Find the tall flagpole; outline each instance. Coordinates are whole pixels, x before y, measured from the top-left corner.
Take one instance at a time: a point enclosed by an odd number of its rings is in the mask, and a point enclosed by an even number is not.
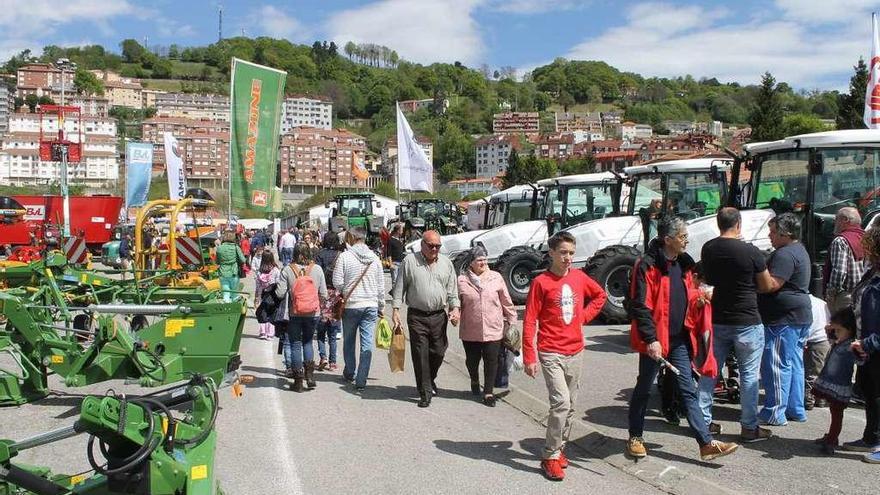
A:
[[[400,188],[400,182],[399,178],[400,174],[400,161],[399,157],[401,152],[399,144],[399,135],[395,144],[397,148],[397,164],[395,167],[395,179],[396,199],[399,205],[401,199]],[[397,101],[395,102],[396,114],[396,120],[400,120],[400,115],[399,102]],[[395,135],[398,135],[397,131]]]

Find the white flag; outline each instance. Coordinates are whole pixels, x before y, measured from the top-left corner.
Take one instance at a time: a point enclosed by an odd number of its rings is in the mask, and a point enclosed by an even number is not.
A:
[[[867,128],[872,129],[876,129],[880,128],[880,38],[878,38],[878,30],[876,14],[872,14],[872,48],[865,99],[865,104],[863,120]]]
[[[178,141],[170,132],[164,132],[164,141],[166,168],[166,174],[168,179],[169,189],[169,199],[174,200],[178,200],[184,197],[187,189],[185,172],[182,155]]]
[[[397,105],[397,113],[398,179],[399,189],[404,190],[433,192],[433,168],[425,152],[417,141],[409,124]]]

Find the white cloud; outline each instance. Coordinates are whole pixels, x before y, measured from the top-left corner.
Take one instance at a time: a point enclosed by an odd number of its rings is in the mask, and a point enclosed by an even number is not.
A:
[[[784,15],[799,21],[814,23],[845,22],[861,17],[867,26],[870,22],[870,10],[878,5],[876,0],[775,0],[776,7],[783,11]]]
[[[828,17],[846,25],[806,25],[788,14],[777,19],[759,19],[742,21],[724,10],[710,10],[698,6],[680,7],[675,5],[650,3],[636,5],[628,10],[626,25],[610,29],[573,47],[565,58],[585,60],[603,60],[622,70],[636,72],[646,76],[678,76],[690,74],[696,77],[716,77],[720,80],[756,83],[764,71],[770,71],[778,80],[788,82],[794,86],[808,88],[822,86],[845,87],[852,67],[860,55],[865,55],[870,45],[870,28],[867,21],[861,28],[852,24],[852,18],[858,13],[851,10],[846,15],[829,5]],[[778,7],[784,11],[790,1],[780,0]],[[841,4],[832,0],[826,4]]]
[[[584,7],[594,2],[588,0],[498,0],[492,5],[497,11],[525,15],[572,10]]]
[[[272,37],[286,39],[304,40],[307,35],[307,31],[304,25],[295,18],[276,7],[268,5],[261,7],[253,19],[255,24],[259,25],[264,33]]]
[[[126,0],[121,0],[109,2],[105,0],[4,0],[3,5],[0,9],[0,28],[4,29],[4,37],[9,37],[39,35],[48,32],[52,32],[59,26],[64,24],[89,22],[99,24],[107,19],[126,14],[133,14],[137,10]]]
[[[340,46],[349,41],[357,43],[369,42],[384,45],[395,50],[406,60],[424,63],[459,61],[466,64],[475,64],[481,62],[485,48],[478,25],[473,16],[475,8],[482,4],[482,0],[381,0],[362,7],[333,14],[328,21],[324,31]]]

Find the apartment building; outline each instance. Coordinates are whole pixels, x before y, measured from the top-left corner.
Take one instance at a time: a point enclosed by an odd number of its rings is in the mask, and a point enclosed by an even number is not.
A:
[[[653,136],[653,129],[650,125],[644,124],[639,124],[632,122],[625,122],[620,125],[621,133],[621,138],[625,141],[631,141],[649,139]]]
[[[129,79],[121,79],[123,80],[104,81],[105,93],[112,106],[119,106],[136,109],[143,109],[143,95],[142,97],[143,88],[140,83]]]
[[[505,172],[509,164],[509,159],[511,151],[515,149],[520,151],[521,147],[519,135],[511,135],[501,134],[499,135],[490,135],[482,137],[475,142],[475,156],[476,174],[478,178],[493,178]]]
[[[209,94],[167,93],[155,94],[155,106],[157,110],[156,116],[194,119],[198,120],[209,119],[229,122],[230,116],[230,101],[228,96]]]
[[[279,153],[281,166],[280,171],[282,185],[297,186],[331,187],[340,186],[364,186],[363,182],[358,184],[352,173],[353,167],[364,163],[367,154],[366,139],[345,129],[333,129],[329,130],[310,127],[297,127],[282,135]]]
[[[293,128],[300,127],[312,127],[327,130],[332,130],[332,101],[323,98],[301,95],[285,98],[282,108],[281,130],[282,134],[288,134]]]
[[[116,120],[104,117],[83,115],[80,128],[80,120],[71,118],[65,119],[64,124],[65,137],[72,142],[82,142],[82,160],[77,163],[71,162],[68,166],[68,178],[71,184],[81,184],[93,187],[107,187],[118,181],[119,163],[117,151]],[[40,160],[39,153],[40,127],[40,116],[36,114],[22,113],[13,113],[9,119],[9,130],[5,136],[0,154],[0,183],[16,185],[37,185],[51,183],[60,179],[60,166],[58,162]],[[47,115],[42,119],[43,137],[57,135],[59,123],[57,117]]]
[[[201,120],[177,117],[154,117],[144,121],[142,125],[142,140],[154,144],[153,165],[155,169],[165,170],[164,135],[168,131],[177,139],[181,150],[188,181],[193,181],[193,185],[216,187],[222,186],[224,181],[228,180],[229,168],[229,121]]]
[[[74,74],[70,71],[62,71],[51,64],[45,63],[32,63],[17,69],[16,76],[17,96],[24,98],[31,94],[39,95],[46,94],[56,91],[60,93],[62,84],[62,76],[64,81],[64,86],[67,91],[73,92],[73,87]]]
[[[398,104],[402,112],[407,113],[414,113],[423,109],[433,109],[436,101],[432,98],[427,99],[415,100],[407,100],[399,101]],[[440,103],[440,113],[445,113],[450,104],[449,99],[443,99]]]
[[[563,160],[571,157],[574,152],[574,136],[569,133],[564,134],[559,134],[543,136],[533,141],[535,145],[534,152],[535,156],[546,159]]]
[[[509,112],[503,113],[493,114],[493,134],[538,134],[540,129],[540,116],[538,112]]]
[[[556,126],[557,132],[565,132],[584,131],[592,133],[602,133],[603,129],[602,125],[601,112],[580,113],[570,112],[566,113],[556,112]]]
[[[157,96],[163,94],[167,94],[167,91],[156,90],[144,88],[141,92],[142,100],[142,108],[156,107],[156,100]]]
[[[15,111],[14,104],[14,86],[12,80],[0,79],[0,136],[4,135],[8,130],[9,126],[9,116]]]

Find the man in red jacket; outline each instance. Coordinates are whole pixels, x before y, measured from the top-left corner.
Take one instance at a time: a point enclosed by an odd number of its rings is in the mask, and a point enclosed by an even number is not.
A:
[[[721,442],[713,439],[699,406],[692,371],[692,358],[687,343],[690,337],[686,325],[688,309],[688,289],[693,288],[692,273],[695,262],[685,251],[687,244],[687,224],[679,217],[667,216],[658,223],[656,238],[652,240],[647,251],[636,263],[633,269],[630,292],[625,302],[632,321],[630,335],[632,348],[640,353],[638,379],[629,404],[629,438],[626,451],[631,457],[640,458],[648,455],[642,437],[649,395],[663,357],[678,370],[677,382],[690,428],[699,445],[701,459],[707,461],[732,453],[738,448],[738,444]]]
[[[539,361],[548,388],[550,405],[545,446],[542,457],[542,470],[549,479],[557,481],[564,479],[563,469],[569,465],[563,450],[570,433],[579,381],[584,345],[582,326],[597,316],[605,303],[606,295],[600,286],[581,270],[570,270],[575,250],[575,239],[567,232],[559,232],[548,240],[552,264],[549,270],[536,277],[532,282],[526,303],[523,331],[523,356],[526,373],[533,378],[537,375]],[[534,347],[537,334],[537,353]]]

